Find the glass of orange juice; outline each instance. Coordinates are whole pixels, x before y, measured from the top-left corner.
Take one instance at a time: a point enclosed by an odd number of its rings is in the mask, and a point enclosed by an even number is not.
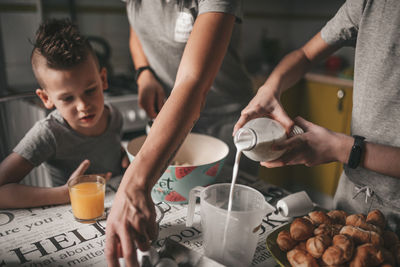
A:
[[[100,219],[104,218],[104,208],[105,186],[105,179],[98,175],[80,175],[70,180],[68,183],[69,192],[73,215],[77,221],[82,222],[90,223]]]

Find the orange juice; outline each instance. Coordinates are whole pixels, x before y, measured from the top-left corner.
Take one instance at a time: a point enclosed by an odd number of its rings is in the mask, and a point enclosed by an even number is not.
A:
[[[89,220],[98,218],[102,216],[104,212],[104,203],[105,187],[104,183],[97,181],[91,182],[84,182],[76,184],[70,187],[69,191],[73,214],[79,220]]]

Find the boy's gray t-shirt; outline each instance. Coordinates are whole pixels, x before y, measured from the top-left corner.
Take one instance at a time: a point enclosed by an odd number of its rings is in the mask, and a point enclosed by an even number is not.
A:
[[[366,141],[391,146],[400,147],[400,32],[399,28],[400,22],[400,0],[347,0],[332,20],[328,22],[321,32],[323,40],[332,45],[338,44],[355,46],[355,63],[352,122],[351,128],[352,134],[366,137]],[[370,187],[384,204],[394,207],[400,207],[400,199],[398,193],[400,189],[400,179],[379,174],[360,167],[356,169],[351,169],[345,166],[344,176],[357,185]]]
[[[84,159],[90,159],[90,165],[85,174],[95,173],[99,174],[108,172],[112,172],[113,175],[118,175],[122,173],[121,160],[121,145],[122,117],[118,110],[108,104],[105,108],[109,108],[110,112],[108,125],[106,131],[102,134],[98,136],[84,136],[72,130],[62,117],[58,110],[54,110],[45,118],[37,122],[28,132],[13,150],[37,167],[43,162],[48,170],[54,186],[64,185],[72,173]]]
[[[127,0],[127,13],[130,24],[137,35],[150,65],[162,82],[169,95],[174,85],[178,68],[187,42],[195,21],[200,14],[211,12],[221,12],[235,15],[238,23],[242,18],[242,0],[199,0],[185,1],[184,7],[180,8],[176,1],[141,1],[140,7],[135,6],[137,1]],[[252,84],[240,55],[241,23],[235,24],[231,39],[221,67],[208,94],[205,106],[201,114],[215,115],[233,110],[238,113],[250,101],[252,94]]]

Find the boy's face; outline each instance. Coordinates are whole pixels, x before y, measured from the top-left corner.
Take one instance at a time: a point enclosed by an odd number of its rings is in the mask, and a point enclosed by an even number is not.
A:
[[[44,89],[37,89],[36,93],[48,109],[57,108],[63,117],[68,123],[73,130],[85,135],[95,135],[100,134],[105,130],[107,123],[107,117],[104,111],[104,99],[103,90],[108,89],[107,78],[106,68],[103,68],[100,72],[91,54],[85,61],[69,70],[55,70],[42,65],[38,72],[46,88]]]

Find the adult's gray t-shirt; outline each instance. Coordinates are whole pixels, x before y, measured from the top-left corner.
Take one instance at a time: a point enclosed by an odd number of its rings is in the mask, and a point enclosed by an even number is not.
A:
[[[137,1],[127,0],[127,13],[130,24],[137,34],[149,63],[163,84],[169,95],[174,85],[177,72],[184,50],[195,21],[199,15],[209,12],[219,12],[231,14],[237,17],[230,43],[219,72],[207,96],[205,107],[202,114],[215,114],[227,112],[225,109],[239,111],[251,100],[252,90],[252,85],[241,58],[239,48],[241,35],[240,24],[242,17],[242,0],[199,0],[185,1],[185,5],[181,7],[174,1],[141,1],[140,7],[135,6]]]
[[[36,167],[43,163],[48,170],[54,186],[59,186],[65,184],[70,176],[84,159],[90,159],[90,165],[85,174],[112,172],[113,175],[117,175],[122,174],[121,159],[121,147],[122,117],[118,110],[110,105],[104,106],[110,110],[109,120],[107,128],[105,132],[98,136],[84,136],[74,131],[66,122],[61,115],[58,110],[54,110],[45,118],[37,122],[27,133],[14,149],[13,151],[17,153],[26,159]]]
[[[330,20],[322,30],[322,38],[330,45],[346,45],[355,46],[355,66],[353,96],[353,107],[351,127],[352,134],[366,137],[366,141],[386,145],[400,147],[400,29],[400,0],[348,0],[343,5],[332,20]],[[360,187],[367,186],[372,189],[377,198],[382,202],[383,206],[393,207],[399,211],[400,203],[399,193],[400,187],[400,179],[376,173],[360,167],[352,170],[346,166],[342,178],[349,180]]]
[[[228,144],[230,151],[226,162],[233,165],[235,148],[232,136],[233,127],[240,116],[241,110],[247,105],[252,96],[252,84],[240,54],[242,10],[242,0],[195,0],[183,1],[183,6],[179,5],[177,0],[165,1],[149,1],[127,0],[127,13],[130,25],[134,30],[138,37],[148,61],[163,85],[168,96],[171,92],[174,85],[178,68],[186,45],[197,17],[207,12],[218,12],[235,15],[236,19],[229,45],[219,71],[207,95],[206,102],[199,119],[191,131],[216,137]],[[257,172],[258,165],[243,158],[241,166],[250,172]]]

